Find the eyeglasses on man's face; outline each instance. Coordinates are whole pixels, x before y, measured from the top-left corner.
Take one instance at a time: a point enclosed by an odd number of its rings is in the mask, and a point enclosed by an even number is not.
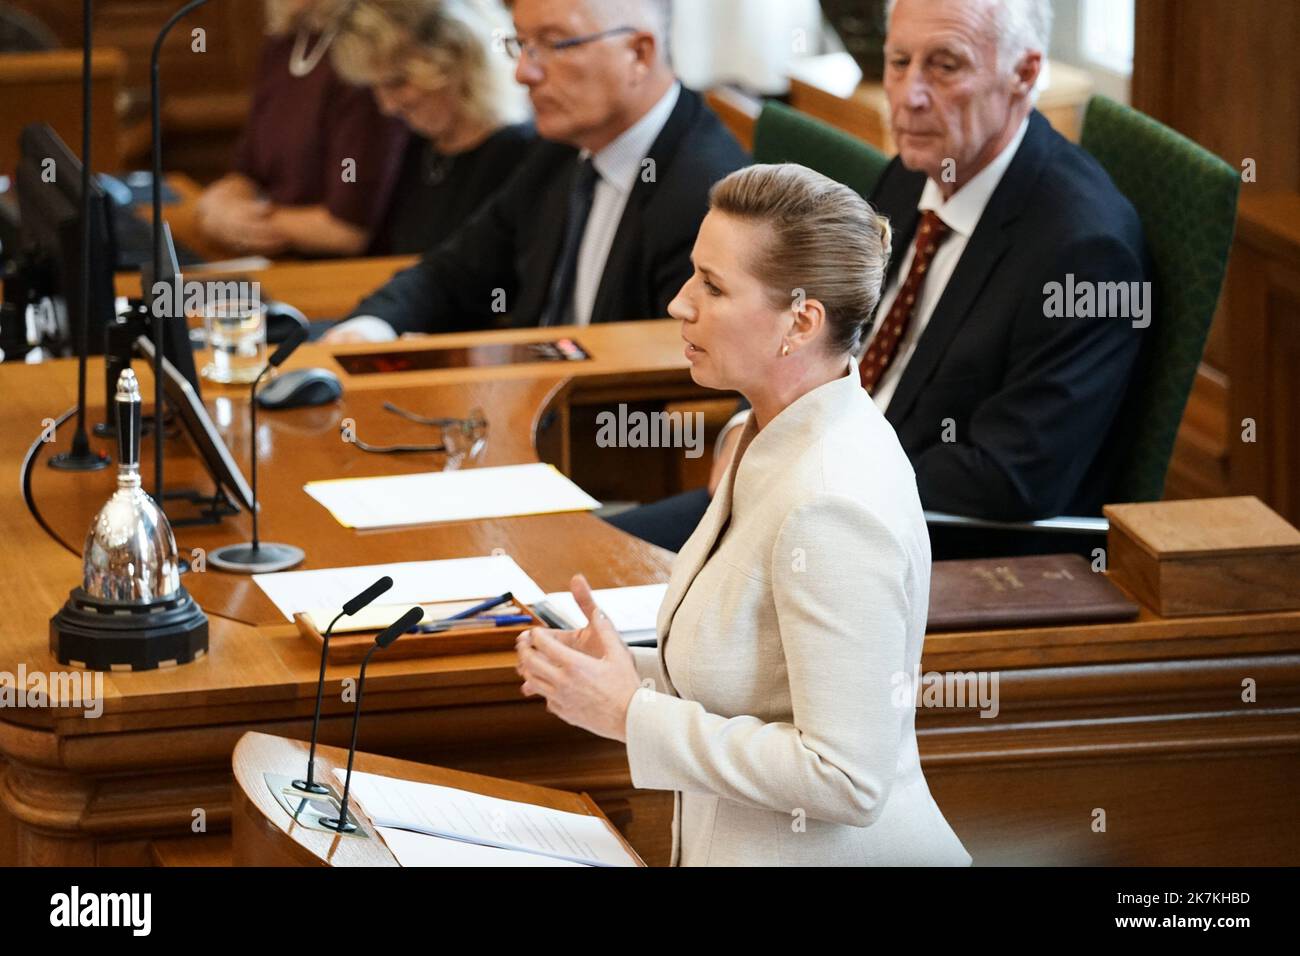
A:
[[[635,27],[623,26],[588,35],[557,40],[532,41],[516,36],[503,37],[501,41],[505,52],[517,62],[526,51],[530,60],[536,64],[543,64],[555,54],[619,35],[632,34],[639,32]]]

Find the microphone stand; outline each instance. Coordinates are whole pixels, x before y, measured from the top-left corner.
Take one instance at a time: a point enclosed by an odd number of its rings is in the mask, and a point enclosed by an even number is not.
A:
[[[157,282],[162,272],[163,243],[162,226],[162,147],[160,88],[160,60],[162,47],[172,28],[189,13],[205,5],[210,0],[190,0],[167,20],[157,36],[151,54],[152,204],[153,256],[153,281]],[[154,346],[153,374],[155,387],[155,420],[154,461],[155,483],[154,498],[160,509],[164,509],[165,497],[163,485],[163,407],[164,400],[162,362],[164,351],[164,320],[158,309],[153,309],[152,337]],[[180,347],[189,348],[188,342],[181,342]]]
[[[329,641],[333,630],[339,620],[346,615],[347,611],[341,611],[331,622],[324,633],[322,640],[322,646],[312,734],[309,751],[308,770],[305,780],[293,780],[293,787],[304,792],[320,795],[329,793],[329,789],[314,780],[314,760],[316,752],[323,694],[323,687],[327,662]]]
[[[305,780],[293,780],[293,787],[301,791],[314,794],[328,794],[330,789],[314,781],[314,762],[317,746],[329,643],[334,628],[342,617],[351,616],[370,604],[379,596],[391,588],[393,583],[391,577],[385,575],[360,594],[350,600],[334,618],[327,628],[323,636],[312,732],[309,751],[308,770]]]
[[[352,737],[345,777],[345,784],[337,817],[321,817],[319,823],[341,834],[351,834],[359,828],[348,819],[348,801],[358,736],[359,722],[366,670],[371,657],[378,650],[382,650],[419,624],[424,615],[423,607],[416,606],[407,611],[402,617],[378,636],[363,658],[359,674],[353,720]]]
[[[357,689],[357,697],[354,707],[353,727],[345,778],[345,784],[339,807],[339,813],[337,817],[322,818],[321,823],[341,833],[350,833],[356,831],[357,825],[349,820],[347,811],[354,760],[357,745],[362,697],[367,666],[374,652],[379,649],[379,644],[370,647],[363,659],[359,674]]]
[[[92,233],[92,201],[90,181],[92,158],[92,83],[93,0],[83,0],[83,68],[82,87],[83,103],[82,122],[81,188],[82,192],[81,295],[80,311],[77,422],[71,450],[52,457],[48,462],[51,468],[68,471],[93,471],[105,468],[110,463],[107,455],[91,449],[85,421],[86,399],[86,379],[89,343],[89,327],[92,308],[91,255]]]
[[[257,426],[259,405],[257,390],[264,376],[272,369],[279,367],[306,338],[309,329],[304,325],[299,325],[285,342],[280,345],[253,382],[250,392],[251,430],[250,440],[252,511],[252,543],[223,546],[210,553],[208,560],[211,565],[221,570],[238,573],[264,573],[284,570],[295,566],[304,560],[305,552],[297,546],[260,542],[259,523]]]

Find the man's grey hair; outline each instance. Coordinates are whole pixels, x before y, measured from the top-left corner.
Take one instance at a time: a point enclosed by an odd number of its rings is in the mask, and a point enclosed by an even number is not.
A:
[[[1053,19],[1052,0],[965,0],[967,2],[985,7],[997,42],[999,70],[1011,70],[1024,54],[1031,51],[1040,52],[1046,62],[1049,51]],[[898,0],[889,0],[888,10],[890,17]]]
[[[654,36],[663,61],[669,63],[672,20],[672,0],[587,0],[588,8],[606,30],[626,26],[631,26],[650,33]]]
[[[1040,52],[1045,62],[1049,52],[1053,18],[1052,0],[993,0],[991,13],[998,40],[999,67],[1005,70],[1010,69],[1027,53],[1033,51]]]

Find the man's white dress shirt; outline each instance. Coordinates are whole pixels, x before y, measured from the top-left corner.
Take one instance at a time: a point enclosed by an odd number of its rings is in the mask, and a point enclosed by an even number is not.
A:
[[[583,150],[580,159],[593,158],[593,164],[598,175],[589,216],[580,248],[574,288],[574,314],[576,325],[586,325],[590,323],[605,266],[628,200],[637,181],[643,174],[644,162],[675,108],[681,93],[681,84],[675,82],[665,95],[631,127],[596,154]],[[335,328],[358,333],[369,341],[381,342],[396,339],[396,333],[388,323],[378,317],[366,315],[352,318]],[[556,228],[562,232],[565,224],[558,223]]]

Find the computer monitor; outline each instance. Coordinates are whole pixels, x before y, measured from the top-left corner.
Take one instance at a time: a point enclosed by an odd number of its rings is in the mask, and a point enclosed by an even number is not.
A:
[[[91,249],[90,254],[90,302],[83,307],[82,246],[82,167],[79,160],[48,124],[31,124],[20,135],[20,158],[16,178],[19,212],[19,242],[33,297],[51,301],[55,330],[41,344],[59,356],[75,354],[83,315],[88,317],[88,351],[97,354],[103,351],[104,330],[114,317],[113,265],[115,258],[109,199],[97,182],[90,180]]]
[[[164,356],[162,363],[164,393],[167,401],[177,412],[185,429],[219,492],[227,493],[239,505],[251,511],[253,504],[253,495],[249,485],[221,437],[197,392],[169,360]],[[137,341],[137,348],[152,367],[155,351],[151,340],[142,336]]]
[[[197,395],[201,396],[201,389],[189,333],[188,324],[182,304],[184,300],[183,290],[176,289],[170,300],[173,305],[164,319],[164,356],[182,375]],[[165,220],[162,225],[162,255],[158,280],[167,285],[173,285],[181,277],[178,255],[169,224]],[[142,285],[145,301],[149,307],[150,320],[146,334],[153,338],[153,309],[155,298],[153,293],[157,283],[153,279],[151,262],[142,268]]]
[[[81,252],[82,166],[79,159],[47,124],[31,124],[23,130],[20,138],[21,154],[16,181],[19,214],[18,239],[29,288],[36,297],[51,300],[55,329],[42,344],[58,355],[68,356],[77,352],[79,325],[70,318],[79,315],[81,291]],[[111,201],[95,177],[90,178],[92,243],[91,258],[92,307],[88,343],[90,354],[105,353],[105,331],[115,323],[114,267],[116,248]],[[183,309],[165,319],[164,355],[199,394],[199,381]],[[162,280],[171,283],[179,272],[177,251],[168,226],[164,221],[163,236]],[[152,304],[150,267],[141,272],[146,304]],[[153,324],[150,319],[145,332],[152,337]],[[116,367],[108,369],[116,383]],[[111,398],[115,385],[106,391]]]

